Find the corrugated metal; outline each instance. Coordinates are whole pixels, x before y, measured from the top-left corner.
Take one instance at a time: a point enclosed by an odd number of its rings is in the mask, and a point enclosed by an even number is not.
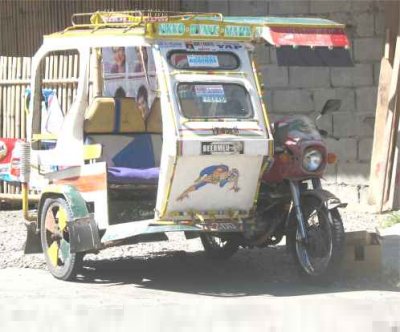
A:
[[[42,43],[42,36],[57,31],[62,30],[66,27],[71,25],[71,17],[72,13],[91,12],[98,10],[122,10],[151,9],[165,11],[179,11],[181,7],[180,0],[172,0],[172,1],[160,0],[78,0],[0,0],[0,55],[7,56],[32,56]]]

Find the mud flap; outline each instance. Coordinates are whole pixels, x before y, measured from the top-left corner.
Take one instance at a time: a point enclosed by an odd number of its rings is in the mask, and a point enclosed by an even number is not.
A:
[[[80,218],[70,222],[68,222],[68,226],[70,239],[70,249],[71,253],[84,252],[101,249],[102,245],[100,241],[99,232],[96,224],[94,219],[94,215],[90,214],[87,218]]]
[[[39,233],[35,222],[31,222],[29,223],[25,223],[25,224],[27,228],[27,237],[24,248],[24,254],[31,254],[42,253],[43,251],[41,243],[40,231]]]

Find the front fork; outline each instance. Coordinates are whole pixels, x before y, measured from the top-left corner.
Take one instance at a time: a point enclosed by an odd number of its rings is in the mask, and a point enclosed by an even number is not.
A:
[[[299,182],[291,180],[289,180],[290,188],[292,196],[293,205],[294,211],[295,209],[297,223],[300,237],[299,241],[300,240],[306,242],[307,240],[307,234],[306,234],[304,218],[303,213],[301,207]]]
[[[296,214],[296,218],[298,226],[300,238],[299,240],[306,242],[307,242],[307,234],[305,229],[305,225],[304,216],[301,207],[300,193],[299,182],[291,180],[289,180],[290,188],[292,197],[293,205]],[[312,183],[313,189],[320,189],[322,188],[320,178],[312,178]]]

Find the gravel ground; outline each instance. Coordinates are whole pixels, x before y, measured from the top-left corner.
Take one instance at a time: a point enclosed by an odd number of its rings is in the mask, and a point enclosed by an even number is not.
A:
[[[186,273],[189,278],[207,278],[210,274],[230,277],[233,273],[237,277],[249,281],[260,278],[269,282],[294,282],[297,277],[291,258],[287,253],[284,246],[278,246],[265,249],[242,249],[230,260],[216,264],[205,259],[202,254],[202,246],[199,239],[185,240],[183,233],[168,233],[169,241],[137,244],[111,248],[102,251],[97,255],[90,254],[85,256],[85,270],[88,275],[106,274],[112,271],[112,273],[136,270],[144,271],[148,274],[153,276],[161,271],[168,274],[172,279],[176,273]],[[0,211],[0,269],[15,267],[19,268],[46,269],[45,261],[42,254],[28,255],[23,255],[23,246],[25,241],[26,231],[20,211]],[[341,210],[346,230],[374,230],[378,223],[376,215],[366,212]],[[368,277],[346,278],[338,282],[340,287],[360,289],[380,289],[388,287],[382,285],[381,276],[370,276]]]

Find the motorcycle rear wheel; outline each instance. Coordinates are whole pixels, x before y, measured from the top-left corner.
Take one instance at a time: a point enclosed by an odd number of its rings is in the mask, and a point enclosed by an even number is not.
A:
[[[239,244],[235,241],[231,239],[224,239],[211,235],[207,233],[200,234],[201,241],[205,251],[205,256],[210,259],[217,260],[223,260],[228,259],[232,256],[237,252],[239,248]]]
[[[307,236],[307,242],[302,241],[298,229],[296,220],[294,215],[288,230],[287,237],[288,245],[301,277],[307,281],[316,284],[328,284],[334,281],[340,271],[344,250],[344,239],[345,235],[342,220],[337,209],[328,210],[318,198],[310,197],[302,197],[302,208]]]

